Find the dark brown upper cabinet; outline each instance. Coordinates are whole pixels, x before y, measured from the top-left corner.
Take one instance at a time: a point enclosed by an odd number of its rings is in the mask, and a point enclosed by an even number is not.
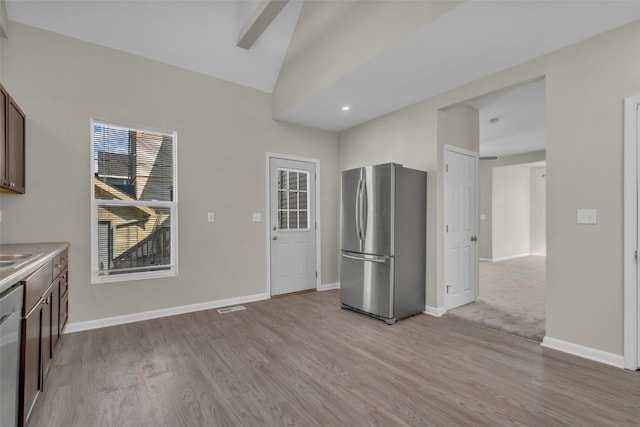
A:
[[[0,154],[3,156],[0,159],[0,192],[5,193],[19,193],[21,194],[25,192],[25,126],[26,120],[25,115],[16,103],[4,88],[0,84]]]

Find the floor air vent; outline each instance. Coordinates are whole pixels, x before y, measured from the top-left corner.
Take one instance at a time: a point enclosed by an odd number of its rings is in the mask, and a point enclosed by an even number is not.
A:
[[[237,311],[246,310],[246,307],[242,305],[237,305],[239,306],[235,306],[223,308],[217,310],[219,314],[224,314]]]

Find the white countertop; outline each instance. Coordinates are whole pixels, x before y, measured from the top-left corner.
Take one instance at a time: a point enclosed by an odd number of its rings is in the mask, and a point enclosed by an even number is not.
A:
[[[0,254],[42,254],[15,268],[10,267],[4,268],[0,268],[0,294],[4,291],[25,278],[64,250],[69,247],[69,243],[65,242],[55,242],[51,243],[37,243],[15,244],[0,244]]]

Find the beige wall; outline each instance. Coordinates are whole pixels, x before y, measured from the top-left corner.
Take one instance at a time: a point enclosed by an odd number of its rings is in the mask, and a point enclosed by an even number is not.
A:
[[[462,1],[399,1],[395,0],[371,1],[367,0],[351,1],[315,0],[305,2],[276,84],[273,93],[274,116],[278,117],[283,113],[309,95],[316,92],[358,66],[367,63],[389,47],[397,43],[420,28],[420,27],[459,5]],[[327,21],[332,23],[327,32]]]
[[[479,190],[480,194],[479,198],[480,210],[480,214],[485,216],[483,221],[482,216],[479,222],[479,236],[479,257],[485,259],[493,259],[492,240],[492,223],[493,219],[492,214],[492,185],[493,168],[497,167],[504,166],[537,162],[545,160],[545,151],[536,152],[507,156],[501,156],[494,160],[480,160],[479,165]]]
[[[441,159],[436,118],[438,109],[469,100],[502,88],[532,81],[544,76],[546,80],[547,208],[547,336],[611,353],[621,355],[623,342],[622,221],[622,122],[622,99],[640,93],[640,60],[637,54],[637,42],[640,38],[640,21],[631,24],[487,77],[343,132],[339,136],[340,168],[358,163],[364,157],[368,161],[394,161],[430,170],[428,234],[442,228],[442,221],[433,221],[433,214],[442,210],[436,190],[442,187],[433,177],[439,173],[438,165]],[[598,209],[598,225],[587,227],[576,225],[575,216],[578,207],[593,207]],[[427,295],[437,295],[441,305],[442,282],[438,280],[441,271],[427,273]],[[441,238],[435,243],[431,238],[428,242],[428,268],[434,264],[433,257],[442,257]],[[604,175],[593,171],[608,171]]]
[[[538,255],[546,255],[546,167],[532,167],[530,170],[530,180],[531,184],[530,191],[530,203],[531,207],[530,216],[530,253]]]
[[[10,23],[11,35],[3,47],[3,82],[27,114],[27,193],[22,196],[1,196],[3,219],[1,227],[2,242],[70,241],[70,319],[76,322],[163,308],[262,293],[266,291],[266,223],[252,223],[252,211],[265,213],[265,151],[321,159],[322,283],[337,282],[339,187],[337,164],[337,136],[332,133],[277,123],[271,119],[270,95],[216,79],[15,23]],[[177,131],[179,195],[179,277],[97,285],[90,285],[90,118]],[[206,223],[207,211],[216,212],[216,223]]]
[[[530,239],[531,235],[530,220],[531,205],[530,200],[531,174],[529,165],[517,165],[513,166],[497,167],[493,169],[492,192],[492,256],[494,260],[503,258],[530,254]]]

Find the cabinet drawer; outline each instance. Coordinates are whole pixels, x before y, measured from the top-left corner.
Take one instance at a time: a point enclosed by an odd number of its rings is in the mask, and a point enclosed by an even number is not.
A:
[[[66,248],[64,251],[57,255],[53,259],[53,278],[55,278],[67,267],[68,263],[68,251]]]
[[[68,290],[68,270],[64,270],[60,275],[59,277],[60,285],[60,295],[61,297],[67,294]]]
[[[51,284],[53,279],[52,271],[53,267],[53,262],[48,262],[35,272],[28,277],[23,282],[25,291],[24,294],[23,317],[27,314],[35,304],[39,302],[41,298],[45,293]]]
[[[59,332],[61,336],[63,331],[63,330],[66,325],[68,318],[68,293],[61,297],[59,311]]]

